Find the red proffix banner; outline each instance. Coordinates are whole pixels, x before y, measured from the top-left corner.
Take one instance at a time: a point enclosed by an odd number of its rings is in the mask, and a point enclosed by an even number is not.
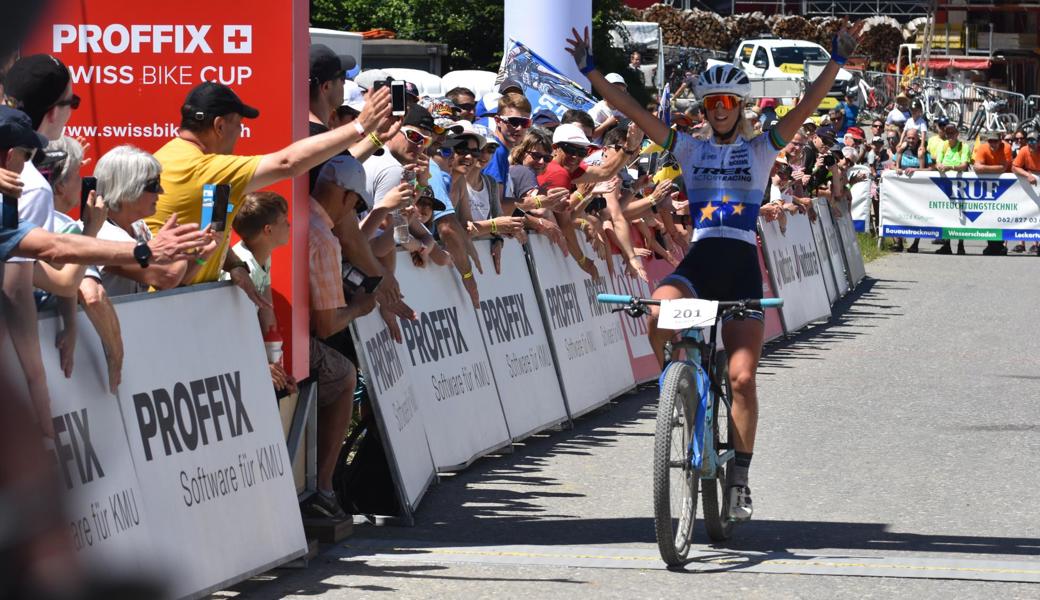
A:
[[[308,3],[304,0],[129,2],[125,0],[53,0],[21,54],[48,53],[61,59],[72,71],[73,91],[82,101],[67,125],[66,135],[85,138],[90,145],[87,154],[94,165],[102,154],[119,144],[132,144],[152,153],[176,135],[181,106],[189,90],[203,81],[218,81],[231,87],[244,102],[260,110],[260,118],[245,120],[242,135],[234,153],[244,155],[269,153],[307,135]],[[293,224],[292,242],[273,254],[272,276],[280,327],[289,347],[286,352],[297,378],[307,375],[307,181],[303,177],[271,187],[290,201],[290,219]]]

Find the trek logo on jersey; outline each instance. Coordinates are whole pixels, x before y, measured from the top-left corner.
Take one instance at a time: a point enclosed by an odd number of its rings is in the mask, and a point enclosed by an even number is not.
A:
[[[216,31],[212,25],[133,24],[127,25],[115,23],[104,26],[93,24],[54,24],[52,31],[52,51],[56,54],[69,50],[65,46],[73,46],[80,54],[122,54],[128,52],[132,54],[213,54],[215,46],[224,54],[252,54],[252,25],[225,25]]]
[[[959,210],[973,223],[984,211],[996,211],[1013,212],[1018,210],[1018,203],[1003,203],[996,201],[1017,181],[1012,179],[980,178],[963,179],[943,177],[931,177],[930,179],[943,193],[951,201],[929,201],[928,209]]]

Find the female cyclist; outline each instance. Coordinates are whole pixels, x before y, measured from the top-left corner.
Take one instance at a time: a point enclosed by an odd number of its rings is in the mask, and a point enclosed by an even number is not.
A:
[[[756,221],[776,155],[796,133],[828,93],[842,64],[858,45],[859,25],[851,31],[843,30],[834,37],[830,61],[797,104],[772,129],[755,138],[743,113],[752,86],[746,73],[730,64],[711,67],[701,73],[694,89],[703,106],[708,125],[696,137],[670,129],[618,86],[611,85],[597,69],[591,53],[587,27],[583,36],[574,29],[567,49],[599,95],[637,124],[649,138],[673,154],[680,163],[694,228],[693,245],[674,273],[664,278],[653,294],[654,299],[697,297],[718,301],[762,298],[762,281],[757,254]],[[764,333],[763,314],[751,312],[746,319],[723,322],[722,337],[729,356],[735,468],[729,470],[728,517],[741,522],[750,519],[753,510],[747,478],[754,445],[758,416],[755,376],[762,349]],[[663,346],[676,332],[656,328],[658,310],[655,306],[648,326],[651,345],[663,367]]]

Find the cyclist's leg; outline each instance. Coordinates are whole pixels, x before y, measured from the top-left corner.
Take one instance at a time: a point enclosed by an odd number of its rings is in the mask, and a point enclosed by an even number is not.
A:
[[[758,419],[758,409],[756,379],[756,372],[761,355],[764,337],[764,322],[755,318],[748,318],[741,320],[734,319],[723,324],[722,337],[729,359],[728,365],[732,396],[731,417],[734,425],[733,440],[734,449],[741,453],[753,453]]]
[[[648,334],[653,352],[662,368],[664,364],[664,345],[676,334],[674,330],[657,328],[658,317],[660,310],[660,306],[650,306],[651,313],[648,317]],[[693,292],[680,282],[666,279],[653,293],[652,298],[660,300],[668,300],[694,296]]]

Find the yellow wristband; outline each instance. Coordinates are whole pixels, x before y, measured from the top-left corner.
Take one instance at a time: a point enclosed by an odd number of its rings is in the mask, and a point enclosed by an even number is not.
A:
[[[534,197],[535,203],[535,207],[538,209],[542,208],[542,201],[540,196],[536,196]]]
[[[577,261],[579,265],[584,265],[587,259],[587,257],[583,256]]]
[[[579,203],[584,201],[585,200],[585,196],[580,192],[576,191],[575,194]]]
[[[375,133],[369,133],[367,137],[377,148],[382,148],[384,145],[379,139]]]
[[[472,271],[470,271],[462,275],[463,280],[468,279],[472,279],[474,276]]]
[[[491,233],[493,234],[497,234],[498,230],[496,220],[495,218],[491,219]]]

